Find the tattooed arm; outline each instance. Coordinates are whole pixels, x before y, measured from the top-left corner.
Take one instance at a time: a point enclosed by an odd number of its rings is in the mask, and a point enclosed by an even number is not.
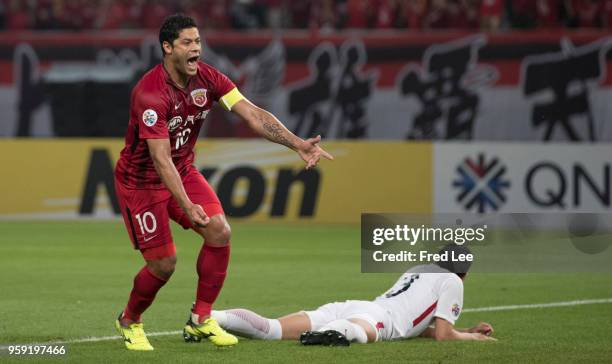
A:
[[[297,152],[307,165],[307,169],[314,167],[318,162],[321,156],[331,160],[334,158],[319,146],[321,140],[320,136],[304,140],[295,135],[290,131],[272,114],[267,111],[256,106],[246,99],[242,99],[232,107],[232,111],[242,117],[255,132],[271,141],[285,146]]]
[[[272,114],[265,110],[253,105],[250,101],[243,99],[233,106],[232,111],[236,113],[242,117],[254,131],[269,140],[276,143],[284,145],[295,151],[299,149],[300,144],[305,142],[303,140],[292,133]]]

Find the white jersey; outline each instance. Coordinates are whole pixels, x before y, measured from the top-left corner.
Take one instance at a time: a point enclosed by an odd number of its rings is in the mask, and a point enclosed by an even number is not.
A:
[[[376,298],[374,302],[384,308],[390,316],[392,323],[391,337],[383,338],[387,340],[414,337],[419,335],[430,325],[435,317],[441,318],[454,325],[460,314],[463,304],[463,282],[457,275],[435,265],[420,265],[412,268],[402,275],[394,285],[382,295]]]

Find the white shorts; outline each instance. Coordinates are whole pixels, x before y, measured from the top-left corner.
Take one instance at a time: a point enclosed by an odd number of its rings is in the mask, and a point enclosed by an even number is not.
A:
[[[336,302],[323,305],[313,311],[302,311],[309,317],[311,324],[311,330],[316,331],[320,329],[330,322],[340,319],[360,319],[370,323],[377,333],[376,341],[388,340],[391,336],[392,331],[391,320],[386,310],[374,302],[366,301],[349,300],[344,302]]]

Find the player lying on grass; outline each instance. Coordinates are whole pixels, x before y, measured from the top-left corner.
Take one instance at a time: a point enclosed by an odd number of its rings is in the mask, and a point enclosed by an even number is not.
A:
[[[317,345],[348,346],[350,342],[367,343],[415,337],[419,336],[440,340],[496,340],[490,336],[494,331],[490,324],[482,322],[469,329],[457,329],[453,327],[460,314],[463,303],[463,283],[469,266],[463,263],[441,262],[437,265],[421,265],[412,268],[402,275],[390,289],[372,301],[361,301],[353,300],[326,304],[313,311],[302,311],[275,319],[266,318],[246,309],[231,309],[223,311],[213,311],[213,316],[224,329],[245,337],[268,340],[298,340],[305,345]],[[451,248],[464,253],[465,248],[455,246]]]

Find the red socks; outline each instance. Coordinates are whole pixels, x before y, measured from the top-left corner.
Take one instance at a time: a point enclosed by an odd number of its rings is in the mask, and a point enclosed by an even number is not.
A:
[[[212,306],[219,294],[225,279],[229,261],[230,249],[229,244],[221,247],[214,247],[207,245],[203,245],[197,261],[198,284],[196,302],[192,312],[202,318],[210,316],[211,312]],[[153,275],[145,265],[134,278],[134,283],[127,306],[124,311],[124,317],[135,322],[139,322],[141,314],[151,305],[158,291],[165,285],[165,281]]]
[[[145,265],[134,278],[134,283],[127,306],[124,311],[124,317],[139,323],[141,314],[150,306],[159,290],[159,289],[167,282],[153,275]]]
[[[193,309],[193,313],[198,315],[200,318],[210,316],[212,305],[219,294],[226,276],[227,269],[229,261],[230,249],[229,244],[221,247],[214,247],[204,244],[201,250],[197,262],[197,271],[199,279],[198,283],[196,303]]]

